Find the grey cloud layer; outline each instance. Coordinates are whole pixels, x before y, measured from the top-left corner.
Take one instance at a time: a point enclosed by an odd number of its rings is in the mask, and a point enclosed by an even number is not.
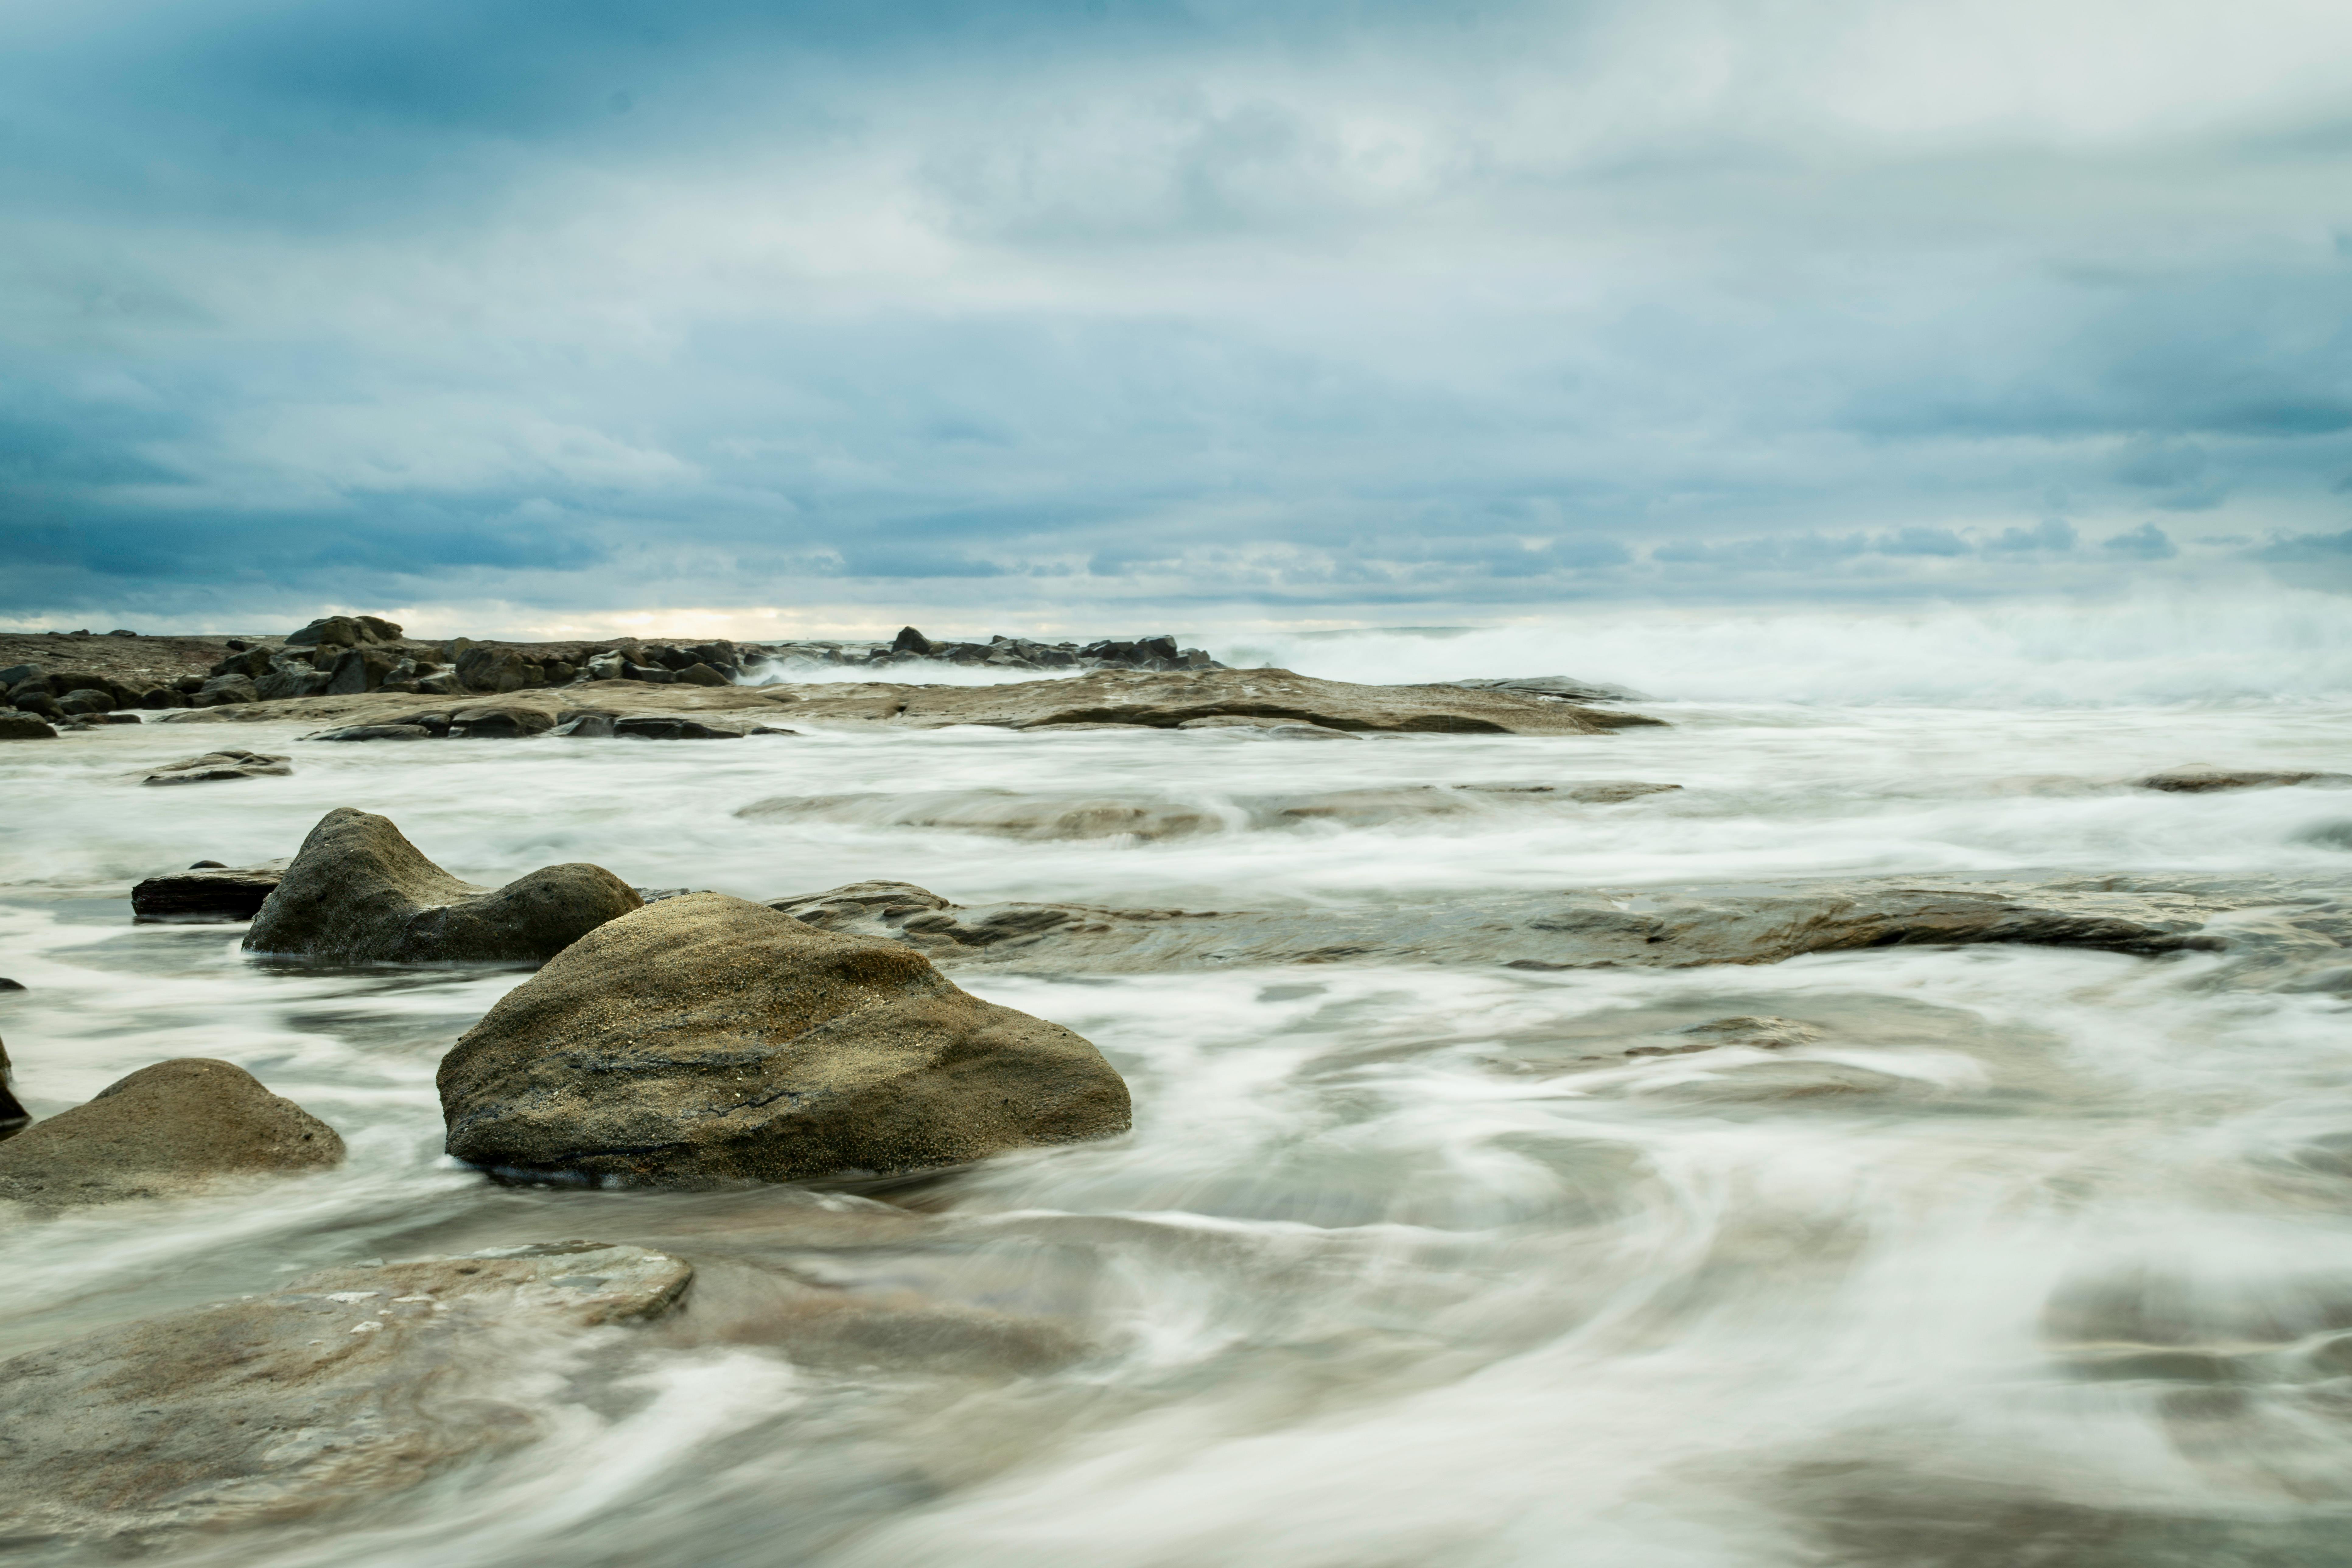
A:
[[[2351,588],[2352,348],[2352,22],[2283,3],[2225,19],[2101,5],[1781,7],[1766,19],[1709,6],[778,5],[226,4],[98,4],[0,35],[0,617],[86,611],[215,619],[244,605],[477,601],[559,606],[990,603],[1014,616],[1101,606],[1304,605],[1328,616],[1627,595],[1838,597],[2092,590],[2144,575],[2242,570]]]

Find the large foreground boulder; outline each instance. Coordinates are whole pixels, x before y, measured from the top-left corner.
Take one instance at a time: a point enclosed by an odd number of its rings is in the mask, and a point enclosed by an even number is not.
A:
[[[32,1125],[0,1145],[0,1196],[47,1207],[177,1194],[198,1190],[222,1177],[321,1169],[341,1163],[345,1149],[338,1133],[292,1102],[271,1093],[249,1074],[230,1063],[206,1058],[181,1058],[155,1064],[126,1077],[82,1105]]]
[[[688,1185],[935,1169],[1014,1149],[1112,1135],[1130,1125],[1126,1084],[1090,1043],[1065,1028],[971,996],[940,976],[925,956],[890,942],[828,934],[762,905],[710,892],[665,900],[593,931],[504,998],[445,1058],[437,1076],[452,1155],[509,1175]]]
[[[0,1534],[20,1544],[42,1535],[89,1535],[136,1547],[159,1532],[298,1519],[349,1507],[413,1486],[457,1462],[519,1447],[541,1432],[549,1364],[576,1352],[583,1331],[658,1318],[678,1304],[693,1277],[681,1260],[635,1247],[572,1242],[502,1248],[467,1257],[326,1268],[265,1294],[109,1330],[0,1363]]]
[[[339,807],[321,818],[254,919],[242,945],[250,952],[349,963],[544,962],[605,921],[642,907],[635,890],[599,866],[574,863],[540,868],[495,890],[460,880],[425,858],[386,817]]]

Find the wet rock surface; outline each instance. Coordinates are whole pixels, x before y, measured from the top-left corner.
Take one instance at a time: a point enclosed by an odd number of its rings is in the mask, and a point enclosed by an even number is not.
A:
[[[1370,686],[1318,679],[1279,669],[1212,669],[1150,674],[1106,671],[1070,679],[962,688],[839,687],[805,689],[791,710],[795,719],[878,721],[911,727],[975,724],[1032,731],[1094,725],[1171,730],[1212,720],[1307,725],[1320,730],[1368,733],[1589,734],[1661,721],[1620,710],[1591,709],[1542,697],[1449,685]]]
[[[14,741],[58,738],[58,731],[37,713],[19,711],[0,712],[0,741]]]
[[[1190,910],[1035,902],[962,908],[911,884],[878,881],[773,900],[771,906],[823,930],[902,942],[949,963],[975,961],[1110,973],[1266,963],[1498,963],[1528,970],[1775,963],[1807,954],[1910,945],[2021,944],[2134,953],[2229,952],[2241,972],[2284,984],[2291,972],[2320,981],[2352,955],[2352,910],[2264,882],[2220,879],[2185,883],[1992,882],[1937,888],[1851,879],[1793,884],[1778,889],[1670,889],[1439,898],[1391,907]]]
[[[0,1042],[0,1141],[11,1137],[30,1121],[30,1115],[11,1091],[13,1071],[4,1042]]]
[[[226,922],[251,920],[282,879],[291,859],[280,859],[248,868],[227,868],[216,862],[200,862],[184,871],[163,874],[142,880],[131,891],[136,922]]]
[[[452,1155],[507,1174],[681,1185],[934,1169],[1016,1149],[1100,1137],[1127,1130],[1130,1111],[1125,1084],[1090,1044],[1065,1028],[970,996],[940,975],[926,958],[893,942],[836,937],[762,906],[709,892],[668,899],[593,932],[501,1000],[444,1058],[438,1079]]]
[[[417,1484],[459,1461],[523,1446],[545,1427],[544,1398],[530,1375],[592,1334],[658,1319],[677,1308],[694,1277],[682,1260],[636,1247],[571,1241],[502,1249],[465,1257],[326,1268],[260,1295],[116,1328],[0,1363],[0,1531],[21,1542],[56,1534],[115,1538],[130,1545],[163,1532],[299,1519],[342,1510]]]
[[[148,772],[141,781],[145,785],[169,785],[225,781],[268,776],[288,776],[293,772],[289,757],[280,754],[266,754],[230,747],[178,762],[163,764]]]
[[[194,1193],[224,1178],[319,1170],[341,1163],[345,1149],[335,1131],[292,1102],[271,1093],[242,1068],[210,1058],[179,1058],[142,1068],[104,1089],[89,1102],[28,1126],[0,1146],[0,1196],[40,1207],[60,1207]]]
[[[384,817],[340,807],[320,819],[255,917],[243,942],[247,952],[342,963],[507,963],[544,961],[600,924],[641,907],[635,891],[603,868],[579,863],[543,868],[494,890],[462,881],[429,861]]]
[[[2272,771],[2198,767],[2172,770],[2146,776],[2135,781],[2139,788],[2172,793],[2200,794],[2241,790],[2280,788],[2309,784],[2336,788],[2352,787],[2352,773],[2309,771]]]

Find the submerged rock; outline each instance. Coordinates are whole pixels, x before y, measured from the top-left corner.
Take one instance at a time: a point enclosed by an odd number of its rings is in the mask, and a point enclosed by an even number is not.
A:
[[[289,757],[229,748],[156,767],[141,780],[145,785],[167,785],[268,776],[287,776],[292,773]]]
[[[2208,768],[2186,768],[2153,774],[2136,781],[2139,788],[2173,793],[2210,793],[2233,790],[2285,787],[2309,784],[2337,786],[2352,785],[2352,773],[2299,771],[2225,770]]]
[[[248,952],[341,962],[462,963],[544,961],[603,923],[642,906],[635,890],[601,867],[578,863],[542,868],[494,890],[457,879],[424,857],[387,818],[340,807],[320,819],[257,914],[242,944]]]
[[[341,1163],[345,1148],[335,1131],[292,1102],[271,1093],[249,1074],[226,1061],[181,1058],[144,1068],[110,1086],[87,1103],[31,1125],[0,1146],[0,1195],[46,1207],[181,1194],[233,1175],[323,1169]]]
[[[131,896],[135,923],[240,921],[252,919],[282,879],[291,860],[280,859],[252,868],[226,868],[215,862],[201,862],[186,870],[146,879],[133,887]]]
[[[392,723],[345,726],[314,732],[302,736],[304,740],[331,742],[404,741],[436,738],[434,731],[419,723]]]
[[[444,1058],[438,1079],[452,1155],[507,1174],[667,1184],[792,1180],[841,1173],[904,1172],[957,1164],[1010,1150],[1106,1136],[1130,1125],[1127,1086],[1090,1043],[1065,1028],[971,996],[944,979],[922,955],[886,942],[832,936],[764,906],[712,892],[669,899],[596,930],[499,1002]]]
[[[66,1534],[133,1539],[179,1528],[219,1529],[326,1512],[415,1485],[455,1462],[523,1445],[540,1434],[544,1391],[530,1392],[542,1353],[560,1354],[586,1330],[658,1319],[678,1305],[694,1276],[686,1262],[638,1247],[571,1242],[495,1249],[468,1256],[320,1269],[268,1293],[111,1329],[0,1363],[0,1515],[8,1537]]]

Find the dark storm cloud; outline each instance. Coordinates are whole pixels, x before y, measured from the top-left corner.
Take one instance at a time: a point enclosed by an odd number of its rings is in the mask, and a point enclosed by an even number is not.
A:
[[[2080,0],[2071,34],[2042,8],[1972,0],[1965,31],[1822,0],[1766,23],[1694,5],[1036,4],[291,4],[285,0],[96,1],[0,23],[0,445],[1,616],[138,605],[152,616],[217,615],[223,604],[492,602],[614,610],[656,604],[964,603],[980,583],[1002,614],[1082,613],[1086,605],[1496,607],[1625,593],[1846,596],[2096,588],[2210,560],[2333,558],[2352,460],[2352,29],[2287,9],[2236,19],[2223,52],[2200,29]],[[2065,44],[2113,24],[2131,49]],[[2036,70],[2068,84],[2056,99],[2018,89]]]

